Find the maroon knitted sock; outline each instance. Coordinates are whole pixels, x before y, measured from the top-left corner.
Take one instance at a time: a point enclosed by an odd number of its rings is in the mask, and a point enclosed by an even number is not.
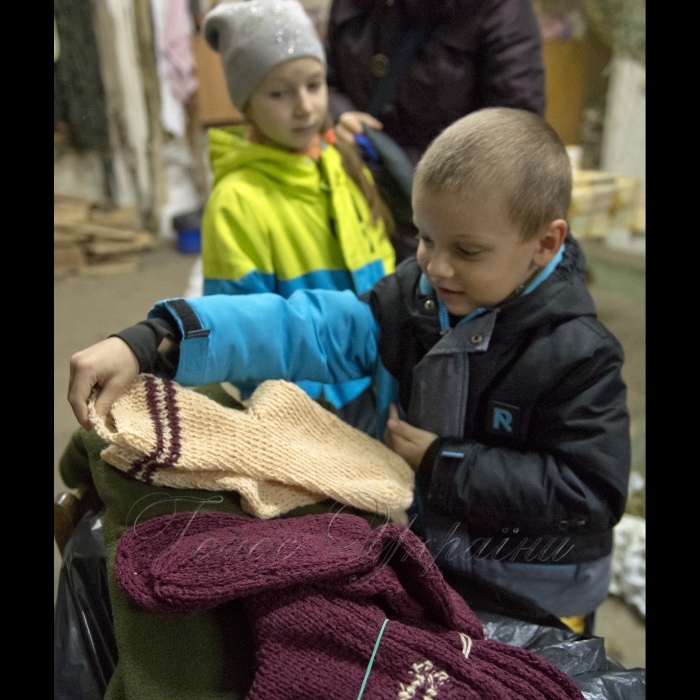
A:
[[[583,698],[573,682],[550,663],[525,650],[484,639],[482,624],[466,604],[446,583],[423,544],[407,527],[388,525],[372,530],[364,520],[344,513],[267,521],[221,513],[184,513],[152,519],[129,530],[119,542],[115,567],[116,580],[129,595],[151,610],[166,613],[181,613],[213,606],[238,597],[246,597],[246,608],[256,639],[256,675],[248,699],[357,698],[382,622],[388,618],[365,688],[365,698],[418,698],[506,700],[545,700]]]
[[[431,609],[431,616],[450,628],[461,629],[476,639],[483,636],[482,625],[463,600],[447,585],[423,542],[406,527],[393,524],[383,525],[373,531],[363,518],[344,514],[332,514],[266,521],[223,513],[182,513],[152,519],[134,526],[120,540],[115,563],[115,573],[120,584],[129,595],[146,607],[166,613],[184,612],[213,607],[228,600],[247,596],[259,591],[308,582],[320,583],[327,579],[350,595],[372,596],[380,589],[387,598],[392,590],[403,610],[411,597],[394,573],[399,570],[410,589],[431,591],[427,601]],[[386,563],[388,558],[396,561],[393,568]]]

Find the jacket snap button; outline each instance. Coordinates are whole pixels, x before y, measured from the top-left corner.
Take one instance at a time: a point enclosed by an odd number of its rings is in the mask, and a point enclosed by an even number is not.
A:
[[[388,72],[390,60],[385,54],[378,53],[371,58],[371,71],[374,76],[378,78],[384,77]]]
[[[480,344],[483,340],[483,336],[479,334],[476,334],[471,337],[471,343],[476,345]]]
[[[435,307],[435,301],[432,299],[427,299],[424,303],[424,308],[427,310],[432,311]]]

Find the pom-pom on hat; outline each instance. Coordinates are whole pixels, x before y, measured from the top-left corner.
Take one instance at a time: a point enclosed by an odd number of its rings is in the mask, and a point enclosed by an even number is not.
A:
[[[269,70],[278,64],[288,60],[306,57],[316,58],[326,68],[325,54],[313,24],[300,3],[295,0],[251,0],[244,2],[220,3],[206,15],[202,28],[202,34],[209,45],[220,54],[228,90],[232,102],[239,111],[243,110],[249,98],[261,83]]]

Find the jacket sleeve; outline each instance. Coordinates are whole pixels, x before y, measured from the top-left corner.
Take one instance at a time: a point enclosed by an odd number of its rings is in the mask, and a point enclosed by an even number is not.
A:
[[[544,67],[542,60],[542,44],[539,25],[530,0],[497,0],[493,2],[485,2],[479,33],[479,47],[475,85],[478,92],[475,109],[498,106],[525,109],[544,117],[545,101]]]
[[[337,123],[341,114],[352,111],[359,111],[348,97],[336,88],[329,85],[328,94],[328,110],[334,123]],[[329,66],[329,73],[330,71],[330,64]]]
[[[327,64],[328,110],[335,124],[341,114],[347,111],[358,111],[352,100],[342,91],[341,80],[342,67],[336,54],[336,43],[334,39],[338,28],[337,14],[339,3],[332,3],[326,29],[325,48]]]
[[[174,376],[177,367],[179,355],[179,330],[172,323],[160,318],[143,321],[109,337],[118,337],[128,345],[137,358],[140,372],[152,374],[168,378]],[[159,348],[162,341],[166,337],[174,341],[167,352],[160,353]]]
[[[214,189],[207,203],[202,224],[202,258],[205,294],[246,294],[275,292],[275,278],[268,232],[260,211],[251,205],[237,188],[223,180]]]
[[[440,438],[428,449],[416,477],[431,506],[450,517],[470,523],[472,531],[500,529],[506,524],[522,533],[544,531],[557,527],[562,531],[583,534],[610,530],[620,520],[625,508],[630,462],[629,418],[626,406],[626,390],[620,374],[622,352],[618,345],[616,351],[603,347],[582,362],[561,381],[545,405],[533,409],[531,439],[539,449],[526,451],[500,446],[492,446],[473,440]]]
[[[182,338],[179,345],[179,360],[174,380],[183,385],[190,386],[225,381],[234,383],[250,381],[259,382],[269,379],[283,379],[289,381],[308,380],[331,384],[372,376],[377,358],[378,328],[368,305],[362,302],[351,291],[300,290],[286,299],[274,293],[243,296],[219,295],[188,299],[170,299],[159,302],[149,313],[149,318],[163,318],[176,325]]]

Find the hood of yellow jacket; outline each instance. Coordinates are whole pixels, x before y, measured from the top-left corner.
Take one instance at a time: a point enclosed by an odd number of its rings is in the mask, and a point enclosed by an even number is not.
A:
[[[246,126],[233,126],[235,127],[215,128],[208,130],[210,162],[212,166],[214,188],[225,176],[246,168],[248,177],[256,171],[282,189],[293,188],[298,195],[303,195],[303,190],[308,189],[308,196],[317,196],[321,177],[319,167],[311,158],[249,141],[244,138]]]

